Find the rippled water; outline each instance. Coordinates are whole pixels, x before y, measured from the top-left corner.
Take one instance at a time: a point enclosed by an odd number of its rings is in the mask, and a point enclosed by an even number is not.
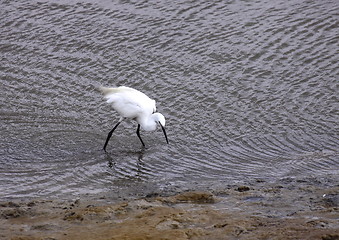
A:
[[[33,197],[56,197],[67,198],[81,195],[114,196],[121,194],[133,195],[169,189],[211,188],[226,184],[255,181],[272,181],[285,178],[306,178],[339,180],[338,95],[338,1],[268,0],[246,1],[133,1],[101,0],[44,1],[3,1],[0,5],[0,97],[1,101],[0,178],[0,198]],[[96,88],[101,85],[106,86],[126,85],[141,90],[157,101],[157,109],[166,116],[166,126],[170,143],[168,146],[160,129],[153,133],[141,132],[147,148],[143,150],[135,132],[137,123],[126,120],[115,132],[104,154],[102,148],[108,132],[118,120],[118,116],[104,100]]]

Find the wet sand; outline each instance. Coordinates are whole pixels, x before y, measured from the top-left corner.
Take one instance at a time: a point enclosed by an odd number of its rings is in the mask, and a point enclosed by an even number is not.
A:
[[[116,202],[111,202],[109,198],[64,200],[46,200],[38,199],[7,201],[0,203],[0,239],[22,240],[51,239],[120,239],[143,240],[176,239],[180,240],[189,239],[311,239],[331,240],[339,239],[339,213],[338,209],[339,195],[339,186],[323,188],[306,183],[296,181],[292,183],[278,184],[262,184],[258,183],[254,186],[229,186],[212,192],[188,191],[165,196],[160,193],[149,194],[143,198],[123,200]]]

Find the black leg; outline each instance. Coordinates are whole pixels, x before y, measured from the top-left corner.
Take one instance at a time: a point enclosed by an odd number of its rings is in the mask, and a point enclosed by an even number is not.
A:
[[[140,124],[138,124],[137,132],[136,132],[138,137],[140,140],[143,146],[145,147],[145,145],[142,139],[141,140],[140,131]]]
[[[106,153],[106,148],[110,138],[111,138],[112,135],[114,131],[118,126],[121,122],[120,120],[108,134],[106,141],[104,145],[103,149]]]

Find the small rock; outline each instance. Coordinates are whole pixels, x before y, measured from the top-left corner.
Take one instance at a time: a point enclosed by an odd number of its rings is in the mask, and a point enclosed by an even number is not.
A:
[[[240,186],[235,190],[241,192],[249,191],[251,189],[249,187],[245,186]]]
[[[67,213],[64,217],[63,220],[74,221],[74,220],[83,221],[84,219],[84,218],[81,214],[77,214],[74,212],[69,212],[71,213]]]
[[[325,240],[339,240],[339,235],[335,234],[336,235],[329,234],[322,236],[322,238],[320,239]]]
[[[1,203],[0,206],[3,207],[20,207],[20,205],[16,203],[12,202],[3,202],[5,203]]]
[[[177,202],[181,202],[200,203],[214,203],[215,201],[213,194],[206,192],[184,192],[186,193],[182,193],[176,196],[174,196],[175,201]]]
[[[214,228],[223,228],[229,224],[227,223],[218,223],[220,224],[216,224],[215,223]]]
[[[1,212],[1,216],[6,219],[12,218],[16,218],[21,216],[24,215],[25,211],[24,211],[20,209],[15,208],[13,209],[7,209]]]
[[[326,207],[338,207],[339,205],[339,195],[337,194],[324,194],[323,197],[323,205]]]
[[[166,220],[164,221],[159,223],[156,227],[156,229],[161,230],[162,230],[179,229],[180,225],[180,223],[176,221],[172,220]]]
[[[147,198],[154,198],[159,196],[159,193],[150,193],[145,196]]]
[[[28,207],[32,207],[36,205],[37,204],[33,201],[32,201],[28,203],[27,204]]]

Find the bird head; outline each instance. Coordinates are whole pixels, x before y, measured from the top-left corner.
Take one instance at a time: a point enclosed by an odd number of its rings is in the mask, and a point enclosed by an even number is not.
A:
[[[161,127],[166,139],[166,142],[169,143],[168,140],[167,135],[165,129],[165,117],[160,113],[156,113],[152,114],[154,119]]]
[[[161,126],[165,127],[165,117],[160,113],[154,113],[153,116],[156,122],[160,124]]]

